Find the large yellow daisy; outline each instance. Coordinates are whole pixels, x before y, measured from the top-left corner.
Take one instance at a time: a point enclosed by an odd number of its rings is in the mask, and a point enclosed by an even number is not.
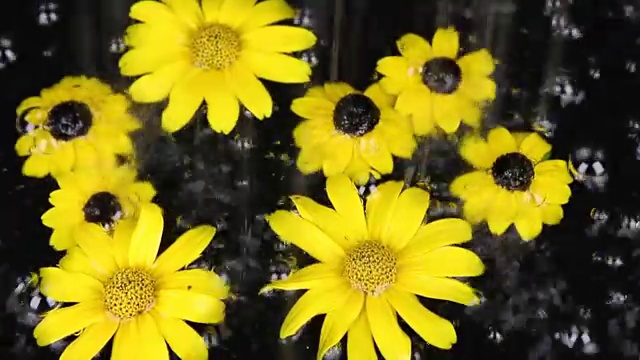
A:
[[[453,245],[468,241],[472,237],[470,224],[460,219],[441,219],[423,226],[423,219],[429,203],[429,193],[417,188],[403,189],[403,182],[386,182],[381,185],[367,198],[365,214],[361,200],[353,183],[345,175],[327,179],[327,193],[335,210],[322,206],[307,197],[293,196],[298,212],[278,211],[268,216],[267,220],[272,228],[284,241],[293,243],[320,262],[296,271],[286,279],[273,282],[265,288],[286,290],[309,289],[290,310],[281,327],[280,338],[294,335],[310,318],[320,314],[326,314],[320,336],[318,360],[348,333],[347,351],[349,360],[376,359],[374,343],[386,359],[411,359],[411,342],[398,323],[396,313],[419,335],[431,345],[448,350],[457,340],[455,329],[451,323],[423,307],[418,296],[451,301],[467,305],[478,302],[474,289],[452,277],[477,276],[485,270],[482,262],[473,252]]]
[[[451,193],[464,200],[463,211],[465,218],[474,224],[486,220],[492,234],[501,235],[513,224],[523,240],[531,240],[538,236],[542,229],[542,224],[554,225],[559,223],[563,216],[562,204],[568,203],[571,193],[569,185],[573,179],[569,173],[566,160],[545,160],[551,150],[551,146],[538,133],[522,133],[512,134],[504,128],[498,127],[489,132],[486,140],[477,135],[468,136],[461,142],[460,155],[477,170],[458,177],[451,183]]]
[[[203,225],[186,232],[157,258],[157,254],[163,230],[162,210],[152,204],[143,206],[138,224],[134,227],[118,226],[112,239],[95,224],[85,225],[83,235],[78,242],[79,247],[71,249],[57,267],[41,268],[41,292],[56,301],[76,304],[49,311],[33,331],[39,346],[48,345],[73,334],[80,334],[62,353],[60,360],[91,360],[115,334],[111,355],[111,360],[147,359],[168,360],[169,354],[166,344],[182,359],[208,359],[208,350],[201,336],[183,321],[209,324],[221,322],[224,317],[224,305],[221,300],[228,296],[228,288],[215,273],[202,269],[180,270],[196,259],[209,244],[215,233],[215,227]]]
[[[396,107],[400,112],[410,115],[417,135],[427,135],[433,132],[436,125],[447,133],[454,133],[462,122],[473,127],[478,127],[481,119],[481,103],[495,98],[496,84],[489,76],[494,72],[494,60],[489,52],[485,49],[478,50],[458,58],[459,46],[459,34],[452,28],[440,29],[436,31],[431,45],[423,38],[415,34],[406,34],[397,41],[397,48],[402,56],[389,56],[378,61],[377,71],[382,74],[381,84],[387,92],[398,95]]]
[[[90,223],[99,225],[107,232],[112,231],[119,222],[137,218],[140,207],[151,202],[156,192],[150,183],[136,180],[136,171],[128,167],[120,167],[108,170],[88,170],[69,173],[57,178],[60,189],[53,191],[48,198],[53,207],[44,213],[41,219],[44,225],[54,230],[49,242],[56,250],[65,250],[76,245],[76,238],[84,236],[83,231],[85,224]]]
[[[271,96],[258,78],[284,83],[303,83],[309,81],[311,70],[309,64],[299,59],[284,54],[308,49],[316,43],[316,36],[304,28],[271,24],[294,17],[295,13],[284,0],[265,0],[256,4],[256,0],[202,0],[200,6],[196,0],[164,0],[163,2],[141,1],[131,6],[130,17],[143,22],[129,27],[126,34],[126,44],[133,48],[120,59],[121,74],[129,76],[145,75],[133,83],[129,90],[132,97],[136,102],[149,103],[157,102],[169,97],[169,103],[162,115],[162,126],[166,131],[174,132],[184,127],[190,120],[204,99],[208,105],[207,118],[213,130],[227,134],[234,128],[239,116],[239,102],[257,118],[262,119],[271,117],[273,105]]]
[[[292,110],[305,120],[297,126],[293,134],[296,145],[301,148],[296,164],[302,173],[308,174],[322,169],[326,177],[344,173],[360,185],[366,183],[373,174],[377,179],[382,174],[392,173],[393,167],[393,155],[403,158],[410,158],[416,146],[410,122],[393,108],[394,97],[384,93],[379,84],[373,84],[362,93],[345,83],[328,83],[323,86],[313,87],[301,98],[295,99],[292,104]]]
[[[22,135],[14,146],[18,156],[29,156],[22,169],[23,175],[40,178],[49,174],[57,176],[73,170],[85,168],[110,167],[117,163],[116,155],[129,155],[134,151],[128,133],[140,127],[139,122],[128,113],[128,101],[124,95],[113,93],[110,87],[97,79],[82,77],[67,77],[53,87],[42,90],[39,96],[30,97],[24,100],[17,108],[18,128]]]

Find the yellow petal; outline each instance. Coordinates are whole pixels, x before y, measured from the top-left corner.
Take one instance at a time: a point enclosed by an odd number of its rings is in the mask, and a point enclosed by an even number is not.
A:
[[[517,152],[517,147],[515,139],[508,130],[502,127],[497,127],[489,132],[487,139],[488,144],[496,158],[502,155],[513,152]]]
[[[535,167],[535,177],[552,177],[563,183],[567,184],[571,183],[573,179],[569,172],[568,166],[566,161],[562,160],[548,160],[537,163]]]
[[[189,64],[185,61],[180,61],[165,65],[157,70],[138,79],[129,87],[129,92],[133,100],[140,103],[151,103],[160,101],[168,97],[172,88],[189,69]]]
[[[407,85],[411,76],[410,71],[410,65],[408,59],[398,56],[388,56],[378,60],[377,64],[376,71],[385,76],[391,77],[399,83],[403,87]],[[399,91],[401,89],[395,89]],[[387,91],[389,89],[384,89]]]
[[[270,52],[260,52],[247,50],[243,54],[243,60],[255,75],[260,78],[281,83],[301,83],[308,82],[312,71],[310,65],[304,61],[288,55]]]
[[[460,147],[460,155],[476,169],[488,169],[492,167],[493,163],[496,159],[496,157],[493,153],[487,142],[478,136],[473,135],[465,138],[463,140]]]
[[[314,147],[315,148],[306,148],[301,150],[296,161],[296,164],[300,172],[304,174],[310,174],[318,171],[322,169],[322,165],[323,161],[322,157],[320,153],[321,151]]]
[[[463,243],[472,239],[472,230],[471,226],[468,222],[461,219],[449,218],[451,219],[440,219],[429,223],[420,227],[417,231],[415,235],[406,246],[398,253],[397,257],[402,259],[419,258],[425,256],[428,252],[441,247]]]
[[[136,76],[153,72],[158,70],[169,64],[175,63],[185,56],[184,50],[177,47],[168,46],[162,47],[146,46],[144,47],[134,48],[123,54],[118,63],[122,75],[127,76]]]
[[[367,226],[362,201],[356,188],[352,181],[345,176],[335,176],[327,179],[326,184],[326,190],[328,197],[336,211],[345,221],[350,226],[355,237],[354,241],[359,241],[367,239]]]
[[[546,176],[535,177],[529,190],[534,194],[541,196],[545,202],[552,204],[563,204],[567,203],[571,195],[571,190],[568,185],[561,182],[554,178]]]
[[[162,335],[173,351],[180,359],[200,360],[204,360],[208,359],[208,350],[203,338],[190,326],[181,320],[165,316],[153,310],[149,313],[155,318],[158,327]]]
[[[366,307],[367,317],[371,328],[371,332],[378,348],[385,359],[411,359],[411,342],[407,335],[401,330],[395,313],[385,296],[366,296]]]
[[[78,247],[71,247],[66,253],[64,257],[60,260],[59,265],[60,268],[69,272],[76,273],[81,273],[93,278],[97,279],[104,283],[108,280],[111,275],[111,273],[102,272],[95,268],[88,256]]]
[[[246,20],[247,20],[251,10],[254,6],[257,0],[240,0],[228,1],[228,0],[223,2],[220,9],[219,18],[219,22],[230,26],[234,28],[238,27]]]
[[[40,289],[43,294],[59,302],[80,302],[84,301],[97,300],[103,298],[103,286],[100,281],[85,274],[69,272],[59,268],[50,267],[40,269],[41,282],[40,283]]]
[[[409,59],[411,62],[421,66],[432,56],[432,50],[430,45],[424,38],[412,33],[407,33],[400,38],[396,43],[398,49],[402,56]]]
[[[56,207],[79,208],[83,207],[87,199],[85,195],[80,193],[77,189],[68,188],[64,189],[55,190],[49,194],[49,202]]]
[[[392,172],[393,168],[393,159],[384,139],[372,132],[360,138],[357,143],[358,144],[357,149],[365,161],[373,168],[382,174],[387,174]]]
[[[384,234],[386,234],[390,224],[398,198],[403,187],[403,183],[398,181],[388,181],[378,186],[368,196],[366,202],[366,215],[369,234],[370,238],[384,240]]]
[[[160,276],[168,274],[188,265],[198,258],[210,243],[215,235],[216,229],[212,226],[202,225],[188,231],[182,235],[168,248],[158,257],[153,266],[153,272],[156,276]],[[160,237],[162,232],[160,230]]]
[[[484,266],[481,260],[476,254],[469,250],[453,246],[445,246],[433,250],[425,254],[421,258],[415,257],[398,259],[398,271],[404,271],[415,272],[435,277],[478,276],[484,272]]]
[[[350,163],[353,157],[353,139],[346,135],[338,134],[339,135],[332,136],[323,144],[322,151],[324,156],[323,165],[323,172],[326,177],[330,177],[342,174]]]
[[[129,16],[133,19],[143,22],[159,24],[173,24],[179,22],[179,21],[173,12],[166,5],[161,2],[153,1],[138,1],[131,6]]]
[[[421,84],[417,84],[408,87],[399,94],[395,107],[400,113],[409,115],[413,125],[414,131],[416,135],[426,135],[432,132],[434,128],[433,96],[428,88]]]
[[[28,156],[35,145],[34,142],[34,137],[29,135],[20,136],[16,143],[14,148],[18,156]]]
[[[170,92],[169,98],[169,102],[162,114],[162,126],[165,131],[172,133],[182,129],[191,119],[201,104],[205,93],[202,84],[206,79],[202,79],[202,72],[198,71],[192,71],[177,82]]]
[[[393,110],[387,110],[382,112],[381,120],[376,129],[383,133],[381,136],[385,138],[389,151],[395,156],[407,159],[411,158],[417,145],[411,129],[410,121]]]
[[[520,152],[526,156],[535,163],[541,161],[551,150],[551,145],[544,140],[538,133],[533,133],[524,138],[520,146]]]
[[[267,221],[275,233],[285,242],[290,242],[305,251],[318,260],[324,262],[339,262],[344,256],[344,250],[326,234],[314,225],[300,217],[290,212],[279,210],[267,216]]]
[[[162,236],[164,223],[163,218],[162,211],[157,205],[149,203],[142,206],[137,224],[132,234],[129,252],[129,265],[135,267],[141,267],[150,269],[156,259],[160,243]],[[161,267],[156,265],[155,271],[159,270],[162,271]]]
[[[494,195],[500,190],[495,186],[483,189],[476,194],[469,194],[465,199],[463,206],[463,217],[472,224],[476,224],[486,219],[491,207]]]
[[[143,340],[138,345],[140,347],[140,351],[147,359],[169,360],[169,355],[167,347],[161,333],[153,316],[148,313],[143,313],[137,317],[138,332],[142,335],[139,339]]]
[[[207,23],[217,23],[219,18],[220,9],[224,0],[201,0],[201,6],[204,18]]]
[[[247,32],[261,27],[267,25],[278,22],[282,20],[294,18],[295,12],[288,4],[285,0],[267,0],[266,1],[262,1],[255,5],[249,12],[245,21],[240,26],[241,31]]]
[[[42,103],[42,98],[38,96],[32,96],[23,100],[16,109],[16,116],[20,116],[24,112],[31,109],[41,107]]]
[[[256,51],[261,51],[269,53],[280,52],[290,53],[305,50],[313,46],[316,41],[316,36],[309,30],[299,27],[280,25],[272,25],[258,28],[242,35],[243,45],[248,49]]]
[[[496,96],[496,84],[494,80],[486,77],[463,77],[461,84],[460,82],[459,92],[465,97],[474,102],[479,103],[494,100]]]
[[[482,122],[483,113],[482,113],[481,106],[476,103],[466,100],[460,100],[461,102],[460,114],[462,118],[462,122],[470,126],[475,129],[479,128]]]
[[[224,319],[225,308],[224,304],[220,300],[213,296],[186,290],[163,289],[156,292],[156,303],[155,307],[159,313],[185,320],[199,323],[212,324],[220,322]]]
[[[324,84],[324,89],[327,96],[331,102],[336,103],[341,99],[346,96],[352,93],[358,92],[350,85],[346,83],[342,82],[329,82]]]
[[[335,105],[332,102],[325,98],[311,97],[305,96],[305,97],[294,99],[290,109],[297,115],[306,119],[328,119],[332,118]],[[309,122],[304,122],[300,125],[307,123]],[[322,122],[327,124],[328,122]]]
[[[294,203],[298,212],[302,218],[314,224],[329,236],[344,249],[348,248],[357,241],[362,239],[358,238],[359,232],[354,230],[347,221],[334,210],[321,205],[309,198],[302,196],[295,195],[290,197]]]
[[[188,290],[208,295],[213,296],[219,299],[223,299],[227,297],[229,292],[229,288],[219,276],[214,272],[202,269],[189,269],[168,274],[158,279],[157,286],[159,289],[178,290]]]
[[[59,228],[54,230],[49,241],[51,246],[56,250],[60,251],[69,249],[76,244],[73,233],[73,228],[66,227],[64,228]]]
[[[384,243],[389,245],[395,252],[399,251],[405,247],[414,236],[424,220],[430,200],[430,196],[428,192],[418,188],[410,188],[403,191],[400,195],[394,208],[384,239]]]
[[[457,336],[454,328],[451,322],[435,314],[424,307],[414,295],[401,291],[397,291],[393,287],[383,294],[386,297],[391,305],[412,329],[423,339],[428,343],[436,347],[443,349],[450,349],[457,341]]]
[[[467,76],[474,77],[486,77],[492,74],[495,69],[495,62],[490,52],[486,49],[481,49],[469,53],[461,57],[457,62],[463,73],[463,77]]]
[[[383,90],[379,82],[371,85],[364,91],[364,95],[368,97],[382,110],[393,107],[395,101],[395,97],[387,93]]]
[[[540,207],[541,214],[541,218],[543,223],[549,225],[555,225],[559,224],[562,219],[564,214],[563,209],[561,205],[549,204],[545,204]]]
[[[518,215],[515,220],[515,227],[523,241],[529,241],[533,239],[539,235],[542,230],[542,218],[540,208],[532,205],[527,206],[523,206],[520,210]]]
[[[322,360],[325,354],[328,350],[339,342],[346,333],[363,309],[365,295],[359,291],[351,291],[348,297],[342,306],[335,309],[328,313],[325,317],[321,331],[318,351],[317,356],[317,360]]]
[[[51,172],[54,177],[58,175],[67,173],[71,171],[75,162],[75,156],[73,144],[65,142],[60,144],[56,150],[51,156]]]
[[[76,230],[74,237],[82,251],[88,256],[92,263],[94,268],[101,273],[112,274],[116,271],[118,267],[114,255],[110,237],[109,237],[99,225],[85,223]]]
[[[454,94],[450,95],[436,94],[432,94],[434,119],[437,124],[441,128],[447,133],[454,133],[458,128],[462,119],[460,110],[461,106],[458,100],[458,96]]]
[[[363,309],[358,317],[354,322],[348,332],[347,348],[348,359],[373,360],[378,360],[378,357],[376,353],[369,323],[367,317],[366,311],[363,307]]]
[[[103,302],[101,300],[97,301],[84,302],[67,307],[55,309],[48,312],[40,323],[36,327],[33,334],[39,346],[46,346],[77,332],[95,323],[107,320]]]
[[[457,56],[459,48],[459,36],[457,32],[452,26],[448,28],[439,28],[434,35],[432,42],[433,52],[433,57],[445,57],[455,59]]]
[[[98,322],[91,325],[81,332],[80,336],[67,346],[61,355],[59,360],[93,359],[98,353],[108,342],[115,333],[118,327],[118,322],[113,320],[105,319],[104,321]]]
[[[397,274],[396,281],[393,286],[400,291],[412,293],[423,297],[454,302],[466,305],[470,305],[477,304],[479,300],[474,289],[468,285],[454,279],[439,277],[435,277],[423,274],[419,272],[403,271]]]
[[[497,191],[489,212],[487,216],[487,221],[490,231],[495,235],[502,235],[513,222],[518,210],[519,205],[516,199],[516,195],[512,192],[501,189]]]
[[[238,61],[230,69],[227,74],[227,83],[231,85],[235,93],[238,97],[240,101],[253,115],[259,119],[269,118],[272,114],[273,106],[272,98],[264,86],[251,71],[249,67],[244,62]],[[227,1],[226,3],[234,1]]]
[[[174,48],[183,46],[190,41],[188,32],[182,31],[182,25],[170,24],[165,23],[161,25],[157,24],[143,23],[137,23],[127,27],[125,34],[124,41],[126,45],[133,48],[144,47],[170,47]]]
[[[144,357],[145,354],[142,353],[140,345],[143,340],[143,334],[139,331],[138,320],[137,317],[125,322],[121,322],[113,341],[111,360],[126,360]]]
[[[137,220],[131,219],[118,222],[114,230],[112,242],[115,260],[120,268],[129,267],[129,251],[131,242],[131,238],[137,224]]]
[[[57,228],[67,228],[72,227],[78,224],[84,220],[79,214],[82,212],[78,211],[71,211],[66,207],[55,207],[48,210],[41,216],[41,220],[44,225],[50,228],[56,229]]]
[[[223,76],[215,76],[216,81],[212,82],[209,88],[205,94],[205,98],[207,105],[207,118],[211,128],[215,131],[225,134],[229,134],[235,127],[239,118],[240,108],[238,99],[228,86]]]
[[[275,289],[282,290],[293,290],[319,288],[333,287],[345,282],[341,275],[342,267],[335,264],[316,263],[305,267],[292,273],[286,279],[274,281],[264,287],[263,291]]]
[[[29,177],[42,178],[49,174],[50,170],[50,165],[48,157],[44,155],[35,153],[37,154],[33,154],[27,158],[22,168],[22,174]]]
[[[467,173],[456,178],[450,185],[450,192],[456,196],[464,199],[470,196],[476,195],[479,191],[495,185],[492,177],[486,171],[480,170]]]
[[[325,314],[342,305],[352,291],[353,291],[345,281],[334,287],[329,287],[315,288],[307,291],[299,298],[290,310],[283,322],[280,332],[280,338],[283,339],[293,335],[306,323],[313,317],[321,314]]]
[[[169,6],[177,17],[190,27],[195,29],[203,22],[204,18],[197,0],[163,0],[163,2]]]

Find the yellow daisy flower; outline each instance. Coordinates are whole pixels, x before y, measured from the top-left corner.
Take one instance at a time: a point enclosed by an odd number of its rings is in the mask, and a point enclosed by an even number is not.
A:
[[[546,156],[551,152],[551,146],[538,133],[522,133],[512,134],[504,128],[498,127],[489,132],[486,141],[477,135],[468,136],[461,142],[460,155],[476,169],[455,179],[450,188],[452,194],[464,200],[463,211],[465,218],[474,224],[486,220],[492,234],[501,235],[513,224],[523,240],[528,241],[538,236],[542,229],[542,224],[554,225],[559,223],[563,216],[562,204],[568,203],[571,193],[569,185],[573,179],[569,173],[566,160],[546,160]]]
[[[436,125],[447,133],[454,133],[462,122],[476,128],[480,125],[482,102],[495,99],[496,83],[488,77],[494,72],[494,60],[489,52],[485,49],[478,50],[458,58],[459,46],[459,34],[452,28],[441,28],[436,31],[431,44],[416,34],[405,34],[396,43],[401,56],[389,56],[378,61],[376,70],[384,76],[380,82],[386,91],[398,96],[396,107],[400,112],[410,115],[413,122],[414,130],[417,135],[427,135],[433,132]]]
[[[141,206],[150,203],[156,193],[151,183],[136,181],[136,171],[128,167],[121,167],[106,171],[94,171],[88,170],[70,173],[64,175],[57,178],[60,189],[53,191],[48,198],[53,207],[44,213],[41,218],[43,225],[53,229],[50,244],[57,250],[65,250],[75,245],[77,237],[83,237],[83,225],[90,223],[99,225],[107,232],[112,231],[115,225],[124,220],[135,219]]]
[[[182,359],[208,359],[208,350],[201,336],[183,321],[211,324],[223,321],[225,308],[221,299],[227,298],[228,290],[223,281],[213,272],[201,269],[180,270],[195,260],[209,244],[215,233],[214,227],[204,225],[193,229],[180,236],[164,253],[157,257],[163,230],[162,212],[155,204],[143,205],[138,224],[134,227],[119,226],[112,239],[95,224],[86,224],[76,247],[70,250],[57,267],[41,268],[41,293],[57,301],[75,304],[48,312],[34,330],[34,336],[39,346],[46,346],[73,334],[80,334],[61,354],[60,360],[92,359],[114,336],[111,360],[136,359],[169,360],[167,345]]]
[[[14,146],[18,156],[29,156],[22,169],[23,175],[40,178],[49,174],[57,176],[76,169],[103,167],[112,167],[116,162],[116,155],[127,155],[132,153],[133,149],[128,133],[140,127],[139,122],[128,113],[128,101],[123,95],[112,92],[111,88],[96,78],[78,77],[66,77],[60,82],[52,87],[42,90],[40,95],[25,99],[17,108],[18,128],[22,135]]]
[[[277,289],[287,290],[308,289],[290,310],[281,327],[280,338],[293,336],[310,318],[320,314],[326,314],[320,336],[318,360],[347,333],[347,351],[349,359],[376,359],[374,341],[385,359],[411,359],[411,341],[398,324],[396,313],[419,335],[430,344],[448,350],[457,340],[455,329],[451,323],[423,307],[417,296],[451,301],[467,305],[478,303],[475,291],[467,285],[450,277],[478,276],[485,270],[482,262],[473,252],[453,245],[469,241],[472,236],[470,224],[460,219],[441,219],[425,225],[422,224],[430,199],[429,193],[417,188],[403,189],[403,183],[391,181],[381,184],[366,200],[366,215],[355,185],[346,177],[341,175],[327,179],[327,194],[335,210],[322,206],[307,197],[292,196],[298,212],[278,211],[268,216],[267,220],[274,231],[285,241],[293,243],[320,262],[296,271],[286,279],[272,282],[262,290]]]
[[[258,78],[283,83],[303,83],[309,81],[311,72],[310,65],[304,61],[285,54],[305,50],[314,45],[317,39],[311,31],[297,27],[271,24],[294,17],[295,13],[284,0],[265,0],[256,4],[256,0],[202,0],[200,6],[196,0],[164,0],[163,2],[149,1],[139,1],[130,8],[130,17],[143,22],[128,27],[125,41],[132,49],[122,56],[119,64],[122,75],[130,76],[145,75],[133,83],[129,91],[135,101],[145,103],[159,102],[169,96],[169,103],[162,115],[162,127],[169,132],[178,131],[189,122],[204,99],[208,106],[207,117],[213,130],[227,134],[234,128],[239,116],[239,102],[257,118],[262,119],[272,116],[273,103],[270,95]]]
[[[369,180],[370,174],[377,178],[382,174],[392,173],[393,167],[393,155],[403,158],[410,158],[416,146],[416,142],[413,136],[411,125],[406,118],[393,109],[394,98],[383,92],[379,84],[373,84],[362,93],[345,83],[337,82],[311,88],[303,97],[294,100],[291,107],[293,112],[305,119],[298,125],[293,134],[296,145],[301,148],[297,161],[297,165],[301,172],[307,174],[322,170],[327,177],[339,174],[345,174],[359,184],[364,184]]]

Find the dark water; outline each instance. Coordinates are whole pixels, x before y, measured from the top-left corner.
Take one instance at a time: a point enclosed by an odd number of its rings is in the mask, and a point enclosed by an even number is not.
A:
[[[340,79],[362,88],[373,79],[376,60],[393,52],[395,40],[405,32],[414,32],[430,38],[437,27],[453,25],[460,31],[465,50],[487,46],[500,61],[495,74],[499,87],[497,99],[490,111],[487,126],[501,124],[513,129],[542,128],[554,146],[554,158],[572,158],[577,168],[583,161],[589,174],[597,172],[596,160],[604,166],[604,173],[572,185],[573,195],[560,225],[546,229],[536,241],[523,245],[513,233],[495,240],[480,228],[472,245],[489,267],[485,276],[474,281],[486,298],[480,306],[466,309],[446,303],[429,303],[430,307],[457,323],[459,342],[451,351],[437,350],[415,340],[416,359],[469,359],[481,356],[496,359],[638,359],[640,355],[640,201],[640,81],[636,69],[640,56],[640,2],[629,0],[402,0],[377,2],[365,0],[298,0],[293,4],[302,8],[298,21],[316,31],[319,46],[303,55],[314,65],[313,82]],[[201,121],[168,138],[156,129],[158,106],[135,109],[148,124],[136,138],[141,173],[159,188],[158,202],[168,211],[167,241],[194,224],[207,223],[218,225],[217,241],[201,261],[215,265],[229,279],[235,298],[230,301],[225,326],[201,330],[211,344],[211,359],[314,359],[316,353],[320,319],[313,320],[295,340],[280,341],[276,338],[281,321],[296,295],[257,296],[257,291],[265,282],[287,272],[294,256],[300,264],[309,260],[281,247],[266,226],[262,214],[287,206],[286,196],[295,193],[322,198],[322,176],[303,177],[294,168],[290,133],[297,121],[288,110],[291,99],[303,92],[302,86],[270,86],[279,109],[264,123],[246,116],[229,138],[213,134]],[[48,247],[49,230],[40,224],[39,217],[48,208],[47,197],[55,184],[50,180],[28,179],[19,174],[22,160],[14,155],[14,110],[18,103],[66,75],[81,73],[100,77],[122,90],[128,81],[118,77],[117,60],[122,47],[119,36],[128,23],[129,0],[79,0],[49,1],[3,1],[0,13],[0,116],[3,120],[0,162],[2,184],[0,230],[0,359],[54,359],[64,345],[39,350],[30,336],[39,312],[51,306],[26,284],[30,273],[42,266],[54,265],[60,256]],[[437,180],[448,181],[457,162],[452,147],[433,140],[420,149],[440,156],[397,164],[394,177],[416,182],[415,169],[427,169]],[[327,357],[334,360],[344,355],[334,350]],[[445,202],[445,192],[434,194]]]

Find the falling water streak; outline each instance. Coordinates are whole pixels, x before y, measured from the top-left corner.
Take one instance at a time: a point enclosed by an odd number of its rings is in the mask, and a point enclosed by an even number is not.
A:
[[[81,73],[88,74],[96,74],[98,65],[96,46],[98,43],[97,32],[92,21],[96,16],[96,2],[92,1],[78,0],[71,2],[73,6],[74,19],[67,31],[73,45],[70,49],[73,54],[71,58],[76,59],[74,70]]]
[[[337,81],[339,74],[340,44],[342,21],[344,10],[344,5],[343,0],[335,0],[334,5],[334,12],[332,34],[332,41],[330,61],[330,68],[329,81]]]

